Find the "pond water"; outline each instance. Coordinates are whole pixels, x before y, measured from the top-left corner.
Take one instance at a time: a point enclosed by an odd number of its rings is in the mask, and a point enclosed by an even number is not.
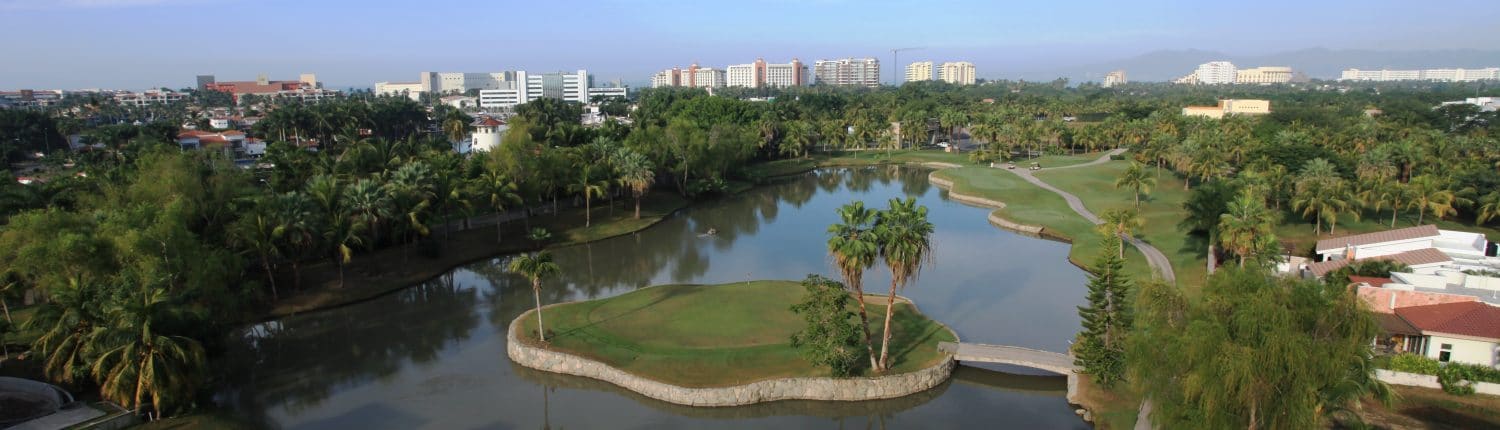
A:
[[[504,331],[513,319],[533,305],[528,282],[503,270],[506,256],[458,268],[436,279],[368,302],[262,323],[233,334],[217,402],[244,418],[271,428],[430,429],[643,428],[1087,428],[1064,399],[1065,379],[1028,369],[960,367],[952,381],[927,392],[898,399],[866,402],[788,401],[732,408],[690,408],[658,402],[591,379],[535,371],[512,364],[507,358]],[[821,170],[714,202],[697,204],[644,231],[590,244],[554,249],[555,258],[566,274],[544,284],[543,303],[608,297],[650,285],[669,283],[722,283],[756,279],[800,279],[811,273],[833,276],[825,249],[827,226],[837,220],[835,208],[855,199],[881,209],[889,198],[911,196],[927,207],[934,226],[934,263],[901,293],[913,299],[923,312],[955,329],[963,340],[1064,351],[1079,325],[1075,307],[1084,302],[1084,272],[1067,262],[1068,245],[1011,233],[987,224],[987,210],[956,203],[927,180],[928,170],[895,166]],[[866,273],[865,285],[878,293],[890,283],[884,266]]]

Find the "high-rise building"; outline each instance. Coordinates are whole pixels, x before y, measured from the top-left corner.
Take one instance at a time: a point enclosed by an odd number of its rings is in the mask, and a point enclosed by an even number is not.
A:
[[[765,87],[779,87],[802,86],[808,84],[808,68],[795,57],[790,63],[778,64],[766,63],[763,59],[757,58],[756,62],[748,64],[732,65],[726,67],[725,77],[726,85],[731,86],[756,88]]]
[[[1241,69],[1237,70],[1235,76],[1235,84],[1272,84],[1287,83],[1292,81],[1293,73],[1291,67],[1277,66],[1268,66],[1266,67],[1260,67]]]
[[[590,103],[594,97],[628,97],[628,89],[624,87],[594,87],[592,79],[584,69],[573,72],[557,72],[538,74],[529,74],[523,71],[508,72],[515,78],[501,83],[501,88],[480,90],[479,106],[483,108],[508,108],[542,98],[550,98],[581,103]]]
[[[975,67],[972,63],[966,62],[946,62],[941,65],[938,75],[940,80],[950,83],[960,85],[972,85],[976,82]]]
[[[196,89],[201,90],[206,90],[211,84],[215,83],[215,75],[196,75]]]
[[[1104,78],[1102,85],[1104,88],[1108,88],[1127,83],[1127,78],[1125,70],[1116,70],[1108,73]]]
[[[676,67],[658,73],[652,77],[651,84],[653,88],[676,86],[699,88],[717,88],[726,86],[726,74],[724,70],[711,68],[703,68],[695,63],[685,69]]]
[[[1232,84],[1236,82],[1235,78],[1237,73],[1237,69],[1235,65],[1227,61],[1215,61],[1199,65],[1193,73],[1194,82],[1198,84],[1210,85],[1225,84]]]
[[[1414,70],[1364,70],[1351,68],[1342,71],[1340,81],[1375,81],[1379,82],[1390,81],[1418,80],[1448,82],[1468,82],[1482,80],[1493,80],[1500,79],[1500,68],[1466,69],[1436,69]]]
[[[906,67],[905,76],[905,82],[929,81],[933,79],[933,61],[912,62]]]
[[[815,62],[814,73],[818,83],[836,86],[855,86],[878,87],[880,83],[880,68],[878,59],[871,57],[864,58],[848,58],[833,60],[819,60]]]

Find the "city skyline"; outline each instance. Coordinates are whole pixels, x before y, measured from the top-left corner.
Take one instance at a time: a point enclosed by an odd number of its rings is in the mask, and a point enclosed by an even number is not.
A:
[[[296,3],[278,0],[0,0],[0,12],[11,24],[0,30],[0,37],[29,42],[0,46],[0,57],[25,60],[0,70],[0,88],[110,88],[191,87],[194,74],[213,74],[225,79],[252,79],[261,73],[280,78],[310,72],[324,76],[330,88],[369,87],[375,82],[405,80],[421,71],[562,70],[588,68],[602,80],[644,86],[654,73],[674,66],[739,64],[756,57],[817,59],[872,57],[891,65],[890,48],[925,47],[902,55],[902,59],[962,58],[977,65],[980,78],[1008,78],[1131,57],[1161,50],[1215,50],[1251,56],[1303,48],[1418,50],[1429,49],[1493,49],[1483,41],[1500,39],[1500,29],[1486,24],[1500,18],[1500,3],[1456,0],[1439,7],[1415,7],[1399,1],[1315,4],[1275,1],[1231,13],[1228,5],[1186,8],[1176,3],[1126,7],[1104,2],[1058,6],[1037,4],[995,5],[973,0],[938,3],[874,2],[855,8],[850,1],[824,0],[808,3],[768,0],[701,10],[681,7],[683,2],[600,1],[583,7],[535,3],[502,5],[467,1],[432,7],[341,2]],[[185,38],[182,26],[148,25],[166,21],[244,27],[217,32],[190,31]],[[566,20],[488,21],[482,17],[515,14],[570,17]],[[1275,29],[1253,39],[1213,30],[1227,27]],[[884,83],[899,82],[901,64],[883,69]],[[943,31],[891,31],[924,24]]]

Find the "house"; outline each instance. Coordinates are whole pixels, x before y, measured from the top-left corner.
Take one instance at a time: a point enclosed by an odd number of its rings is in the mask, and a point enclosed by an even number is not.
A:
[[[1407,266],[1414,271],[1433,272],[1440,268],[1452,263],[1452,259],[1442,252],[1432,248],[1425,248],[1410,251],[1366,257],[1355,259],[1337,259],[1307,264],[1303,271],[1304,276],[1319,278],[1347,265],[1352,261],[1364,261],[1387,260],[1396,262]]]
[[[1478,302],[1460,302],[1397,308],[1394,314],[1420,334],[1415,336],[1407,335],[1407,351],[1420,354],[1439,361],[1465,363],[1494,367],[1500,362],[1500,307]]]
[[[1500,259],[1485,254],[1490,244],[1483,234],[1457,231],[1440,230],[1434,224],[1333,238],[1318,241],[1315,250],[1319,261],[1300,268],[1305,276],[1320,277],[1353,261],[1368,260],[1391,260],[1410,266],[1412,274],[1425,275],[1435,275],[1443,271],[1486,270],[1500,269]]]
[[[499,146],[502,137],[508,128],[507,122],[488,116],[481,116],[472,123],[473,131],[470,145],[467,148],[461,147],[454,148],[462,153],[466,153],[470,151],[486,151]]]
[[[210,128],[215,129],[226,129],[230,128],[233,123],[230,118],[224,117],[214,117],[209,120]]]
[[[1358,297],[1367,304],[1371,312],[1386,314],[1394,314],[1396,309],[1407,307],[1464,302],[1479,302],[1479,298],[1475,296],[1428,291],[1420,291],[1410,288],[1400,288],[1393,285],[1393,280],[1389,278],[1371,278],[1355,276],[1351,276],[1351,285],[1355,290]]]

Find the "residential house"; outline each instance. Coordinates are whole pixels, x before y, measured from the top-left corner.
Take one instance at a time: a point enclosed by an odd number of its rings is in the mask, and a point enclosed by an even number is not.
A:
[[[1405,307],[1396,309],[1394,314],[1410,326],[1411,330],[1420,333],[1415,336],[1407,335],[1406,351],[1416,353],[1444,362],[1466,363],[1494,367],[1500,362],[1500,307],[1478,302],[1458,302],[1432,305]]]

